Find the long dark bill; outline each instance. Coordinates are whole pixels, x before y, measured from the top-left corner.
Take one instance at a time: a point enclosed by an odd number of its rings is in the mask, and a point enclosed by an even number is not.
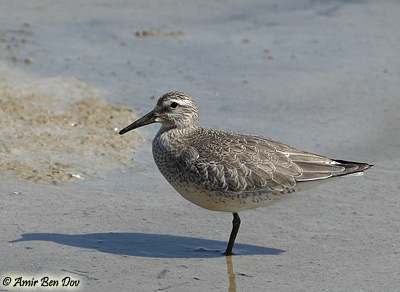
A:
[[[153,110],[141,118],[137,120],[120,131],[119,134],[122,135],[132,130],[149,124],[154,123],[156,118],[155,111],[156,110]]]

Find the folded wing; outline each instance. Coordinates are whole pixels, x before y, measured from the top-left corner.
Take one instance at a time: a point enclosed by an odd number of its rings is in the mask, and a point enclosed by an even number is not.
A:
[[[352,162],[340,160],[336,160],[306,152],[300,151],[282,143],[259,136],[247,135],[240,133],[225,131],[214,132],[209,130],[196,133],[191,142],[192,146],[184,151],[183,157],[192,157],[188,161],[190,168],[200,174],[203,179],[202,183],[207,189],[232,192],[249,192],[260,191],[283,192],[294,190],[298,183],[322,180],[337,176],[343,176],[361,172],[373,166],[365,163]],[[224,141],[218,144],[214,141]]]

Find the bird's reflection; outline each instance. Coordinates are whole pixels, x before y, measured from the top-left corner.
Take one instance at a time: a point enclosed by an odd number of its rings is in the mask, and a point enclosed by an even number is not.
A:
[[[228,291],[231,292],[235,292],[237,291],[236,284],[236,277],[233,269],[233,265],[232,256],[226,256],[227,269],[229,280],[229,287]]]

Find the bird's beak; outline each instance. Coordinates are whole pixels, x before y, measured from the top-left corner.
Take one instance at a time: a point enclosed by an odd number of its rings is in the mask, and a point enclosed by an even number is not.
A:
[[[157,115],[155,114],[155,110],[153,110],[141,118],[137,120],[131,124],[120,131],[119,134],[122,135],[132,130],[149,124],[156,122]]]

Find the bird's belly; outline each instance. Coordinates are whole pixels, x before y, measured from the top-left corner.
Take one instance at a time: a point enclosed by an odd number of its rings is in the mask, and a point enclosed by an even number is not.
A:
[[[189,201],[203,208],[210,210],[224,212],[240,212],[246,210],[255,209],[255,208],[268,206],[274,204],[292,196],[292,193],[283,193],[261,192],[248,192],[244,193],[238,192],[212,191],[204,188],[200,185],[192,182],[187,182],[183,183],[178,180],[170,181],[167,179],[169,182],[179,194]]]
[[[207,187],[207,179],[199,175],[191,175],[190,170],[181,165],[174,155],[160,149],[156,146],[153,150],[153,156],[158,168],[167,181],[172,185],[177,192],[189,201],[201,207],[209,210],[225,212],[236,212],[268,206],[281,201],[291,196],[294,190],[282,192],[272,192],[267,189],[256,191],[235,192],[223,190],[217,190]]]

